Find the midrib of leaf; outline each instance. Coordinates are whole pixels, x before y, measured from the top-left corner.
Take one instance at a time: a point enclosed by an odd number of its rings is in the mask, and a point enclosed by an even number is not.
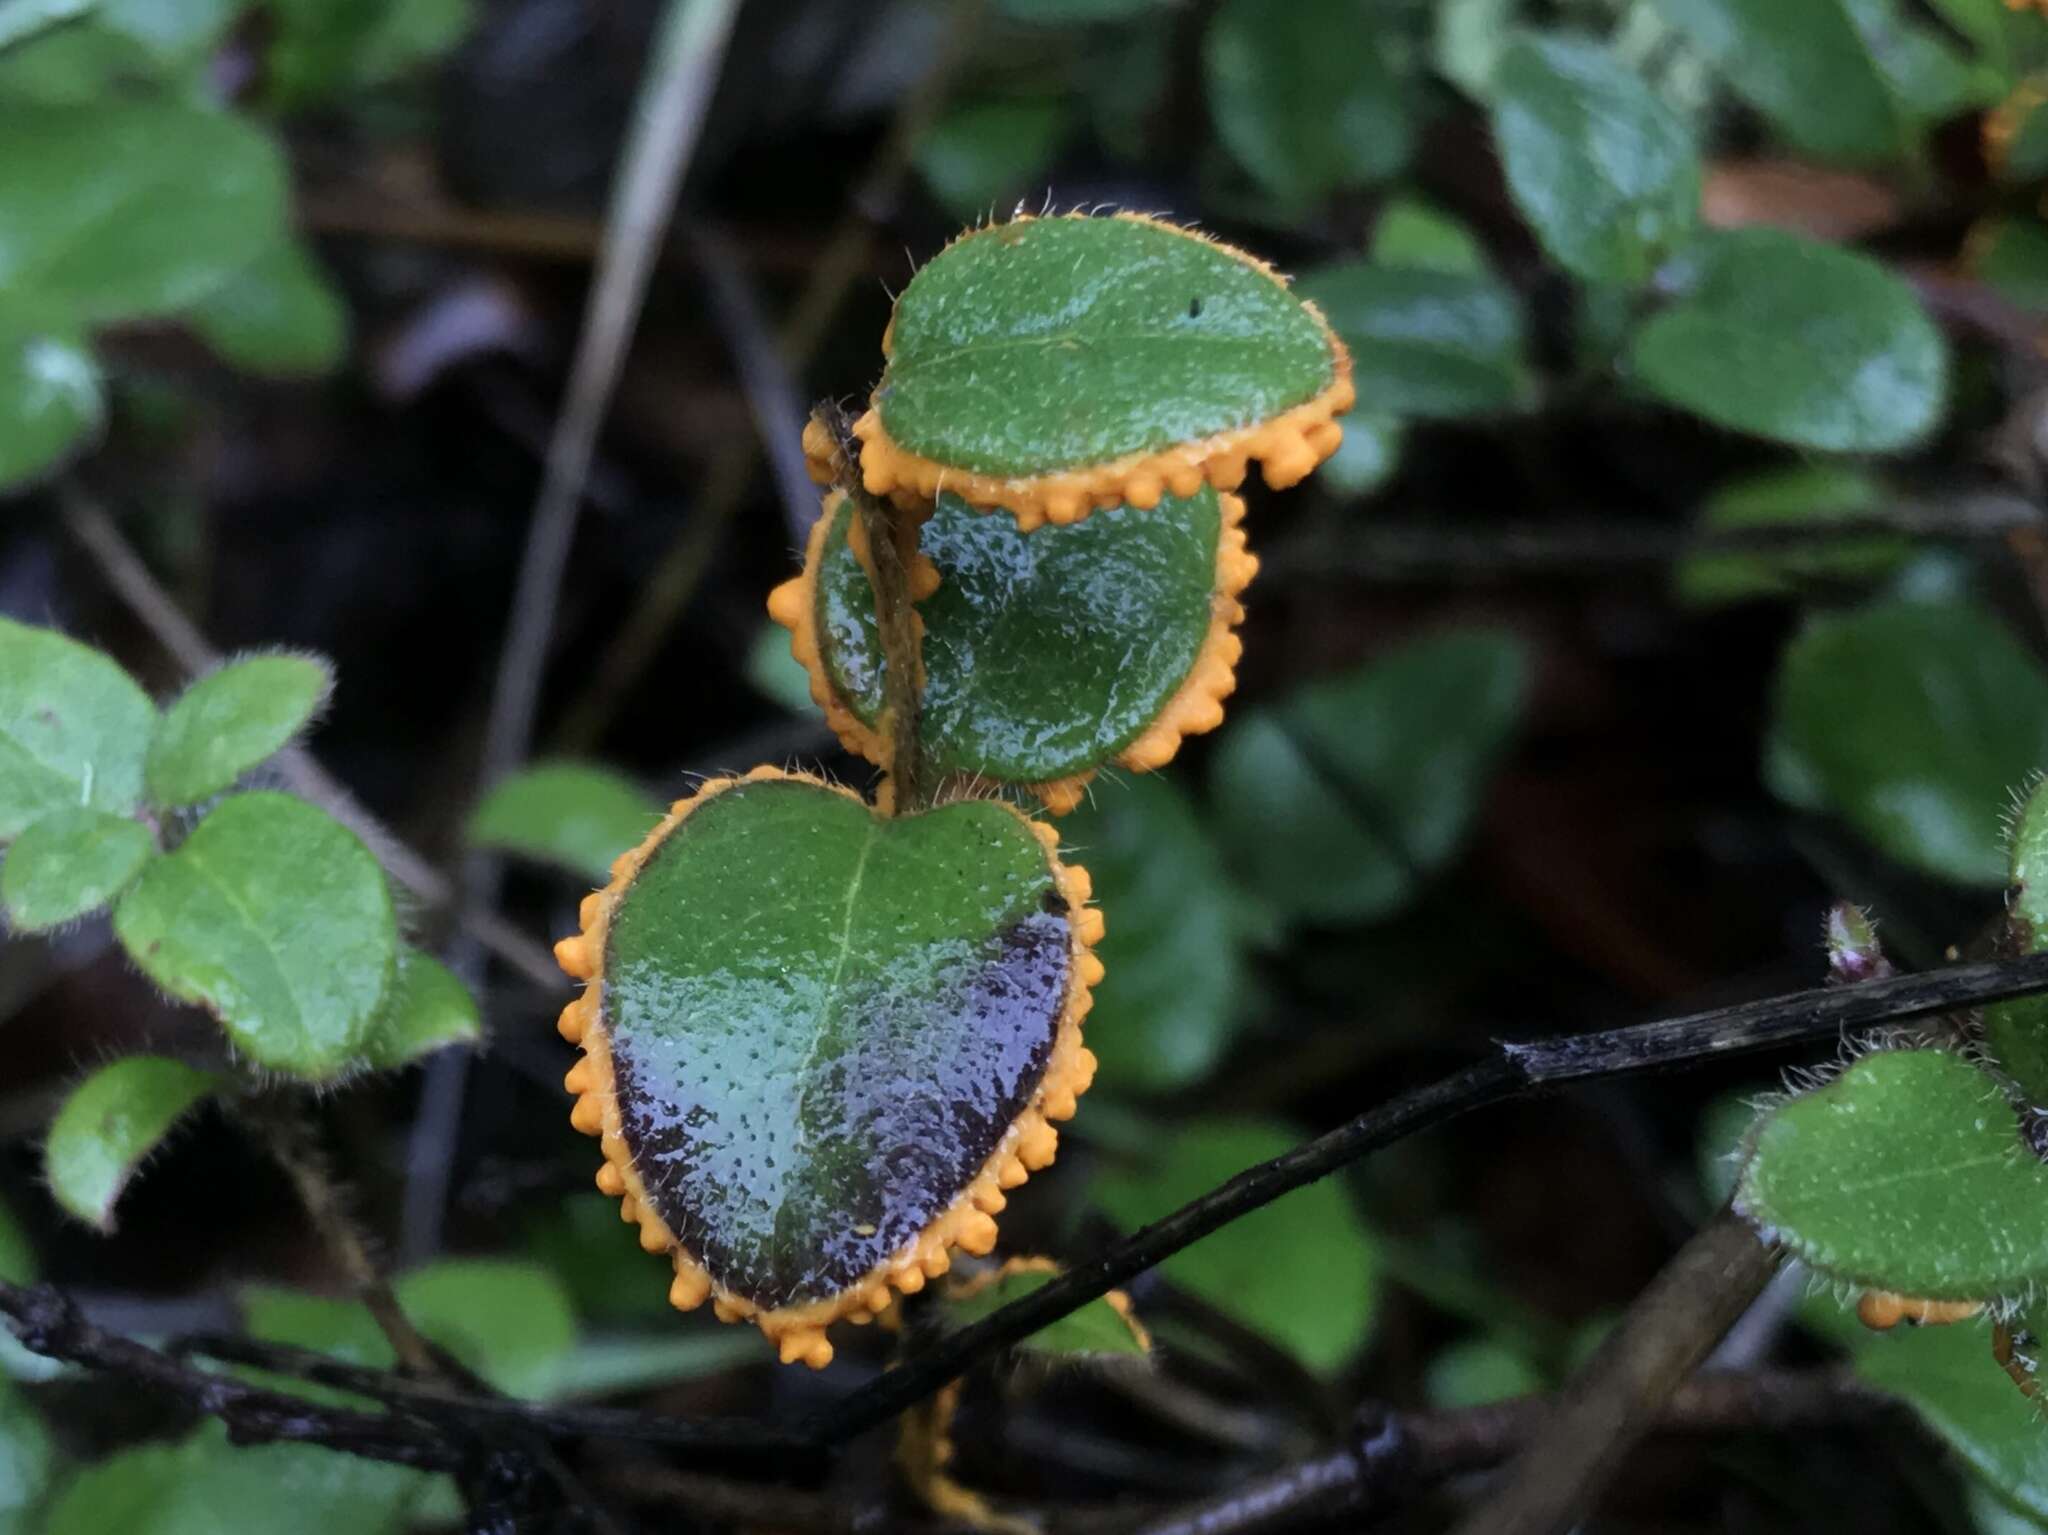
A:
[[[987,353],[1071,346],[1125,345],[1137,347],[1160,342],[1182,347],[1220,346],[1250,349],[1272,344],[1273,338],[1195,333],[1185,334],[1147,330],[1096,329],[1085,331],[1071,329],[1042,335],[999,337],[957,345],[922,357],[900,350],[894,360],[896,366],[914,368],[940,368]]]
[[[291,1006],[294,1025],[302,1038],[310,1035],[303,1009],[282,963],[281,952],[256,921],[253,914],[233,889],[209,868],[206,862],[189,848],[180,851],[179,857],[187,860],[204,881],[215,890],[253,936],[272,966],[275,977]]]
[[[793,1115],[796,1136],[792,1159],[800,1165],[810,1153],[811,1136],[805,1111],[827,1024],[832,1018],[850,952],[853,926],[868,863],[881,834],[881,823],[868,814],[860,850],[847,889],[837,953],[813,1023],[811,1039],[797,1075],[797,1097]],[[775,1228],[778,1239],[784,1237],[784,1218],[790,1207],[786,1198],[776,1206]]]
[[[1944,1182],[1955,1175],[2012,1161],[2018,1153],[2001,1150],[1962,1159],[1958,1161],[1923,1165],[1865,1178],[1846,1178],[1839,1181],[1839,1189],[1845,1193],[1861,1193],[1894,1188],[1915,1182],[1934,1181]],[[2048,1201],[2048,1188],[2044,1188],[2044,1201]]]

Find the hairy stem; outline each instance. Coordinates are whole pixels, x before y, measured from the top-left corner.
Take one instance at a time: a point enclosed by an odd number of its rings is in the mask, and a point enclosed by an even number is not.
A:
[[[890,779],[894,813],[906,814],[925,807],[929,798],[920,737],[923,679],[920,623],[915,611],[909,574],[916,547],[916,527],[909,517],[891,503],[855,489],[855,508],[865,530],[878,627],[885,661],[883,719],[890,737]]]

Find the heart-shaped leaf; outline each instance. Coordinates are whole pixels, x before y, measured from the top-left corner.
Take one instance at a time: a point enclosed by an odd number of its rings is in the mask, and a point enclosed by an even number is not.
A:
[[[334,676],[325,660],[309,655],[274,654],[251,657],[222,667],[192,684],[166,709],[145,763],[145,783],[152,803],[169,807],[193,805],[231,786],[237,778],[287,745],[328,698]]]
[[[2020,1294],[2048,1276],[2048,1170],[2023,1143],[2015,1113],[1991,1076],[1962,1058],[1939,1050],[1893,1050],[1860,1059],[1833,1083],[1784,1103],[1762,1123],[1738,1188],[1737,1206],[1809,1265],[1840,1280],[1917,1297],[1971,1301]]]
[[[1046,837],[1005,804],[972,800],[901,818],[882,818],[850,792],[763,770],[711,785],[672,814],[660,839],[586,906],[586,932],[557,948],[566,969],[600,979],[564,1016],[563,1030],[587,1047],[570,1085],[581,1093],[572,1122],[606,1138],[608,1191],[625,1192],[651,1241],[676,1249],[678,1305],[717,1293],[725,1316],[759,1315],[787,1359],[829,1360],[822,1325],[945,1269],[949,1244],[984,1253],[994,1241],[1000,1190],[1049,1160],[1057,1140],[1044,1119],[1067,1117],[1094,1064],[1078,1041],[1099,919],[1080,908],[1086,885],[1050,855]]]
[[[1241,645],[1232,630],[1244,612],[1237,599],[1256,569],[1239,528],[1243,502],[1205,486],[1191,498],[1168,498],[1150,512],[1118,507],[1077,524],[1024,535],[1008,514],[982,515],[947,493],[920,533],[920,549],[938,573],[937,589],[919,604],[925,677],[920,726],[927,771],[1035,787],[1055,811],[1072,808],[1089,776],[1112,761],[1141,772],[1169,761],[1183,737],[1219,724]],[[770,612],[792,630],[792,649],[813,673],[813,690],[848,747],[886,766],[888,744],[879,731],[886,666],[853,502],[834,496],[813,535],[804,573],[771,596]]]
[[[242,1053],[260,1065],[310,1081],[330,1080],[362,1065],[361,1050],[392,982],[396,950],[395,917],[384,874],[362,841],[319,809],[287,795],[266,791],[231,796],[210,813],[175,852],[152,863],[115,906],[115,931],[131,958],[167,993],[209,1007]]]
[[[1774,792],[1797,807],[1839,815],[1888,854],[1921,870],[1964,883],[1993,885],[2007,877],[2000,822],[2012,791],[2048,762],[2048,677],[1993,616],[1970,604],[1896,601],[1813,618],[1787,648],[1779,666],[1764,772]]]
[[[1008,507],[1027,532],[1044,521],[1068,522],[1123,501],[1149,509],[1168,491],[1191,496],[1206,478],[1224,491],[1237,488],[1249,459],[1261,459],[1269,485],[1293,485],[1333,451],[1341,434],[1330,419],[1352,404],[1348,361],[1326,325],[1269,268],[1236,250],[1177,227],[1134,216],[1028,218],[968,232],[920,270],[897,301],[887,343],[889,362],[869,412],[857,423],[865,482],[872,492],[909,491],[928,499],[944,487],[975,505]]]
[[[141,798],[144,755],[156,720],[155,708],[134,681],[110,658],[51,630],[31,627],[0,617],[0,840],[11,839],[48,811],[83,805],[119,816],[135,809]]]
[[[112,1211],[132,1175],[186,1112],[219,1088],[215,1076],[166,1057],[142,1055],[123,1058],[99,1069],[72,1090],[54,1120],[45,1149],[46,1176],[54,1198],[70,1213],[104,1231],[113,1229]]]
[[[148,829],[135,820],[83,807],[51,812],[35,821],[10,847],[0,868],[0,895],[9,923],[20,932],[44,931],[82,917],[108,904],[138,873],[155,849]]]

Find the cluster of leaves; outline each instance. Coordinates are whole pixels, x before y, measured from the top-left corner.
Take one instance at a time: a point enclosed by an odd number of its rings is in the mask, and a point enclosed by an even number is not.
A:
[[[14,0],[0,9],[0,106],[9,126],[0,147],[0,223],[12,231],[0,262],[0,490],[47,473],[95,437],[109,414],[106,365],[94,339],[111,328],[170,322],[186,326],[231,366],[256,373],[290,375],[326,371],[346,345],[346,313],[327,276],[291,227],[289,178],[274,116],[392,78],[444,50],[468,24],[467,0],[298,0],[262,6],[266,43],[251,65],[260,82],[244,111],[222,99],[218,62],[250,4],[229,0],[167,5],[153,0]]]
[[[173,998],[202,1005],[220,1024],[231,1060],[223,1069],[141,1054],[103,1065],[73,1089],[52,1126],[47,1153],[51,1188],[65,1208],[105,1229],[126,1179],[183,1114],[208,1097],[262,1073],[320,1085],[363,1070],[398,1068],[441,1046],[478,1037],[478,1013],[464,986],[438,961],[400,941],[387,877],[364,842],[320,808],[287,792],[237,786],[288,745],[324,703],[333,679],[324,660],[294,654],[255,655],[228,664],[193,683],[161,710],[113,659],[54,632],[0,620],[0,903],[15,933],[45,933],[110,908],[114,933],[132,962]]]

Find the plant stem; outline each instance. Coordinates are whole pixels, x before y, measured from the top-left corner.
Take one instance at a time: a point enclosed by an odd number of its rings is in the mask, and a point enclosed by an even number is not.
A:
[[[1460,1525],[1456,1535],[1558,1535],[1585,1514],[1675,1390],[1734,1323],[1775,1273],[1779,1255],[1742,1219],[1726,1209],[1690,1240],[1633,1304],[1556,1411],[1516,1459],[1498,1496]]]
[[[930,787],[926,782],[920,732],[923,679],[920,624],[912,597],[909,572],[916,548],[916,524],[890,501],[873,497],[855,484],[849,491],[865,532],[869,554],[868,569],[873,589],[884,664],[882,717],[890,738],[889,782],[892,814],[910,814],[928,805]]]
[[[367,1238],[353,1219],[307,1122],[303,1103],[286,1103],[268,1094],[250,1093],[231,1100],[234,1111],[287,1176],[305,1212],[340,1269],[344,1281],[369,1312],[405,1371],[428,1377],[442,1373],[436,1351],[411,1322],[370,1254]]]

